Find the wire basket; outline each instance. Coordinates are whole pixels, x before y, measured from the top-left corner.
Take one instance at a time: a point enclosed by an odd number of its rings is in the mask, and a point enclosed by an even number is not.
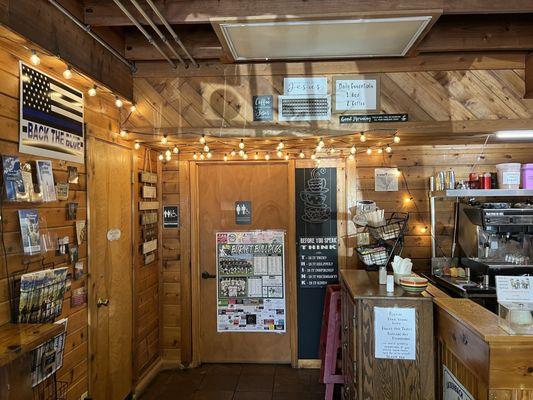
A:
[[[392,240],[397,238],[401,236],[404,231],[408,221],[409,217],[409,213],[393,213],[383,226],[375,227],[368,225],[368,230],[376,240]]]
[[[33,388],[33,400],[66,400],[67,398],[68,383],[66,382],[56,380],[55,374]]]
[[[357,253],[359,258],[365,265],[370,266],[382,266],[386,264],[389,256],[388,250],[385,246],[381,245],[370,245],[368,246],[363,246],[356,248]]]

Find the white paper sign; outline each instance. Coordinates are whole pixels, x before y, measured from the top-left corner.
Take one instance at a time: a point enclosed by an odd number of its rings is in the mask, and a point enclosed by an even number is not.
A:
[[[495,276],[496,280],[497,298],[498,302],[519,302],[524,303],[529,302],[533,302],[533,277],[523,276]]]
[[[284,78],[284,95],[299,95],[303,96],[312,95],[328,95],[327,77],[315,77],[311,78],[305,77],[291,77],[289,78]]]
[[[117,228],[112,229],[108,230],[107,235],[108,242],[109,241],[116,241],[120,239],[121,235],[121,230]]]
[[[475,400],[474,398],[459,381],[451,372],[447,367],[443,365],[443,400]]]
[[[398,191],[398,168],[375,168],[375,191],[380,192],[387,192]]]
[[[335,79],[335,111],[362,110],[370,110],[372,111],[377,109],[377,90],[378,84],[377,79],[357,79],[353,80]]]
[[[374,307],[374,326],[375,358],[386,359],[416,360],[416,312],[414,308],[402,308],[398,307],[390,308]]]

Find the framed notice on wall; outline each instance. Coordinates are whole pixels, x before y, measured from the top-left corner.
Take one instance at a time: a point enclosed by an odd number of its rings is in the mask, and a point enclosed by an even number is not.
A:
[[[217,332],[272,332],[281,333],[286,331],[285,275],[284,242],[285,233],[281,231],[268,230],[264,231],[248,231],[220,232],[216,233],[216,245],[217,253],[216,257],[217,301]]]
[[[84,163],[84,102],[83,93],[20,61],[20,118],[19,151],[23,153],[80,163]]]
[[[345,76],[333,77],[332,82],[333,90],[332,109],[334,113],[342,113],[348,111],[358,111],[368,113],[372,113],[379,112],[380,104],[380,80],[378,75],[354,75],[350,76]]]

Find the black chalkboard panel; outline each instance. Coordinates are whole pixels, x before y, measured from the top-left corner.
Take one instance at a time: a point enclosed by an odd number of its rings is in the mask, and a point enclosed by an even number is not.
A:
[[[298,359],[317,359],[322,319],[322,312],[326,285],[338,283],[338,249],[337,226],[337,189],[336,168],[297,168],[295,172],[297,262],[298,289],[297,294],[298,307]]]

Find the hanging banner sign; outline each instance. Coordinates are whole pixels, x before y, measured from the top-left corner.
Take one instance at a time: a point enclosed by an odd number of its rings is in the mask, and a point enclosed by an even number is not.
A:
[[[361,76],[333,77],[333,108],[334,112],[357,111],[378,112],[379,108],[379,76]]]
[[[85,148],[84,131],[84,102],[83,93],[35,69],[20,61],[20,118],[19,151],[23,153],[52,158],[83,164]]]
[[[285,77],[284,80],[284,95],[300,96],[317,95],[328,95],[328,86],[326,77]]]
[[[368,115],[343,115],[339,116],[339,123],[342,124],[367,123],[376,123],[399,122],[408,122],[408,114],[370,114]]]
[[[216,257],[217,301],[217,332],[270,332],[281,333],[286,332],[285,273],[284,246],[284,232],[271,230],[259,231],[220,232],[216,234],[217,253]]]

